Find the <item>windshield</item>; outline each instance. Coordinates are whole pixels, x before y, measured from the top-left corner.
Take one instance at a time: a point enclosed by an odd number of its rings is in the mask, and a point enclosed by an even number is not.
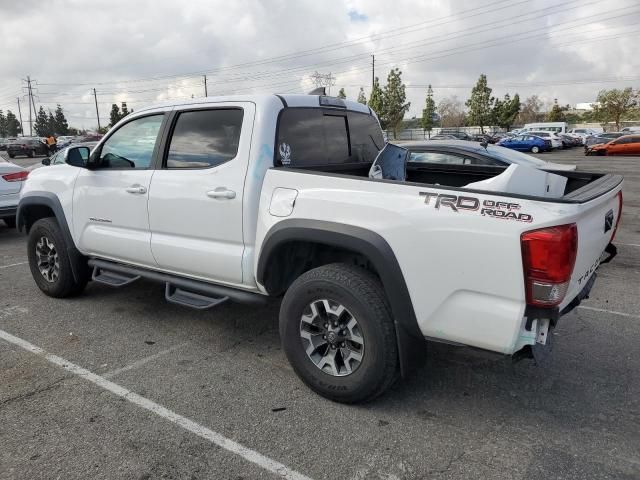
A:
[[[522,165],[531,165],[537,167],[544,167],[548,163],[544,161],[532,156],[507,148],[498,146],[488,145],[487,152],[493,157],[506,162]]]

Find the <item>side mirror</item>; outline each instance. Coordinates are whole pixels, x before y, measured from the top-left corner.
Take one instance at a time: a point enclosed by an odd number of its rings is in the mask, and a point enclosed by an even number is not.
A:
[[[43,166],[49,166],[51,162],[50,159],[51,158],[46,157],[48,158],[43,158],[41,162]]]
[[[77,147],[72,147],[67,150],[66,155],[65,162],[70,165],[82,168],[87,168],[87,164],[90,156],[90,148],[82,146]]]

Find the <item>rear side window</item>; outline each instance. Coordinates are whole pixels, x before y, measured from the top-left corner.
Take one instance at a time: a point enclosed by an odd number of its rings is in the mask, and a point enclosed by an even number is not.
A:
[[[385,145],[381,130],[376,118],[369,114],[312,108],[289,108],[282,111],[279,120],[275,156],[275,165],[282,166],[304,167],[334,165],[354,163],[372,163],[378,152]]]
[[[166,163],[166,168],[205,168],[214,167],[235,158],[238,150],[243,116],[243,111],[239,109],[214,109],[179,113],[171,138]]]

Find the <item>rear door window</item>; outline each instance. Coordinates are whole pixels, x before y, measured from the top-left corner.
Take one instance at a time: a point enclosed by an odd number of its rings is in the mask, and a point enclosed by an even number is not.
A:
[[[233,109],[216,109],[181,112],[178,116],[170,141],[166,162],[166,167],[171,169],[184,168],[205,168],[214,167],[235,158],[238,150],[242,126],[243,112],[240,108]]]
[[[381,130],[377,121],[372,115],[353,112],[319,109],[321,108],[287,108],[280,114],[275,152],[275,165],[280,166],[305,167],[347,164],[354,163],[372,163],[384,143]]]

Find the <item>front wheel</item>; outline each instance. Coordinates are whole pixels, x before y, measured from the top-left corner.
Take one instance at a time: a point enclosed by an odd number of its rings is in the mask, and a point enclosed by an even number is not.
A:
[[[52,297],[63,298],[78,294],[84,289],[88,281],[88,275],[78,273],[81,278],[75,279],[71,267],[71,262],[60,227],[54,218],[44,218],[35,222],[31,228],[28,239],[28,257],[31,273],[37,285],[43,293]]]
[[[289,288],[284,297],[280,312],[280,333],[284,351],[297,374],[311,389],[323,396],[332,400],[345,403],[356,403],[372,400],[390,387],[397,378],[399,368],[398,353],[394,325],[384,291],[377,277],[366,270],[345,264],[330,264],[309,271],[299,277]]]
[[[3,219],[8,228],[15,228],[16,226],[16,217],[8,217],[10,218],[5,218]]]
[[[531,148],[531,152],[534,153],[539,153],[540,151],[540,150],[538,146],[534,146]]]

